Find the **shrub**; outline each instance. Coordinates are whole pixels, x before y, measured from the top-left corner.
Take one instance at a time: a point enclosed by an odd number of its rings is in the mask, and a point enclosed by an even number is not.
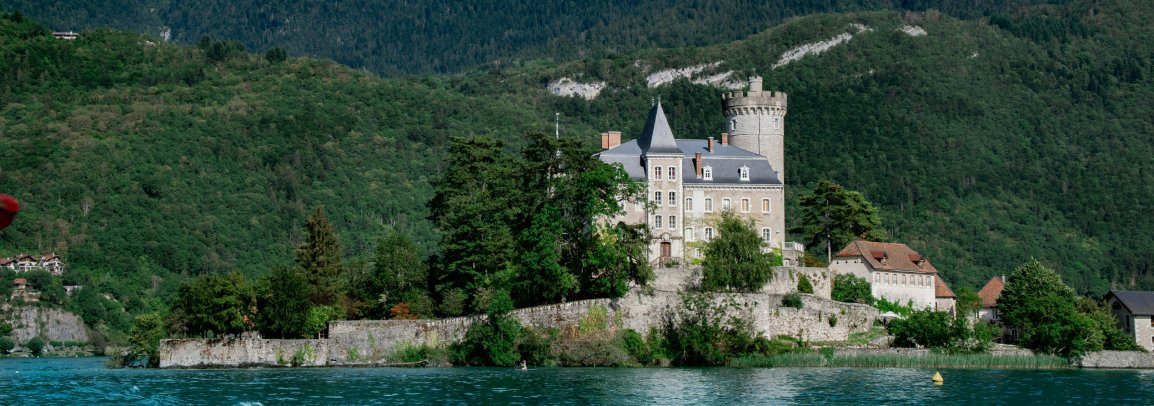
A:
[[[42,353],[45,346],[43,339],[37,336],[29,340],[25,345],[33,356],[40,356]]]
[[[803,308],[803,304],[800,293],[794,292],[795,293],[790,293],[783,296],[782,299],[781,305],[785,307],[791,307],[800,309]]]
[[[4,336],[0,336],[0,354],[7,354],[15,347],[15,343],[10,337]]]
[[[814,293],[814,289],[812,284],[808,277],[804,273],[799,276],[797,287],[797,291],[801,293],[812,294]]]
[[[653,354],[644,338],[637,332],[631,329],[626,329],[619,334],[622,344],[625,349],[639,364],[646,365],[652,365],[654,362]]]
[[[870,304],[873,303],[870,284],[866,280],[851,274],[837,274],[834,278],[831,293],[832,299],[840,302]]]

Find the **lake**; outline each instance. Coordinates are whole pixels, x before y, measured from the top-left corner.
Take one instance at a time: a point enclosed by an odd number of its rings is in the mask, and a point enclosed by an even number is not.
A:
[[[930,379],[934,370],[889,368],[646,368],[624,369],[598,368],[532,368],[526,372],[508,368],[375,368],[192,370],[103,369],[104,358],[52,358],[44,359],[0,359],[0,405],[85,404],[201,404],[210,405],[345,404],[789,404],[837,403],[934,404],[982,403],[1154,404],[1154,370],[941,370],[945,385],[934,385]]]

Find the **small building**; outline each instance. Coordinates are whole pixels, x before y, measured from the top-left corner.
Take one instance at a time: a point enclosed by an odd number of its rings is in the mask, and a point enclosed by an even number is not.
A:
[[[935,287],[935,298],[936,296],[935,310],[945,312],[949,314],[953,317],[956,316],[956,296],[952,290],[939,275],[934,275]]]
[[[1146,291],[1110,291],[1104,298],[1119,327],[1134,339],[1138,345],[1148,351],[1154,351],[1154,292]]]
[[[53,274],[58,276],[63,274],[64,268],[63,263],[59,255],[52,253],[53,254],[41,256],[39,263],[39,266],[45,270]]]
[[[871,283],[871,295],[901,305],[911,304],[916,309],[933,309],[937,307],[937,292],[935,280],[938,272],[929,260],[906,245],[899,243],[887,243],[858,240],[849,244],[835,255],[829,267],[832,273],[837,274],[847,273],[860,277]]]
[[[28,272],[34,269],[39,267],[39,259],[31,255],[25,254],[20,254],[15,257],[16,265],[16,270],[19,272]]]
[[[978,291],[978,295],[981,300],[982,306],[978,312],[978,320],[994,323],[999,322],[999,317],[997,309],[997,302],[1004,288],[1005,276],[994,277],[982,288]]]
[[[15,272],[16,268],[16,260],[13,258],[0,258],[0,268],[6,268]]]
[[[54,38],[66,40],[74,40],[79,37],[79,33],[71,31],[65,31],[63,32],[53,32],[52,34]]]
[[[27,280],[24,278],[15,278],[13,281],[13,288],[14,294],[17,292],[22,292],[27,290]]]

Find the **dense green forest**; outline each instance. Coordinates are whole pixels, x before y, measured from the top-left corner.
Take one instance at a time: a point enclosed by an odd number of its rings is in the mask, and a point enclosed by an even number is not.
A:
[[[741,39],[791,18],[817,13],[894,9],[911,11],[938,10],[957,17],[971,18],[1014,9],[1022,4],[1063,3],[1069,0],[968,1],[964,0],[785,0],[765,1],[727,0],[560,1],[516,0],[489,1],[409,0],[384,2],[363,0],[314,1],[284,3],[261,0],[124,0],[57,2],[29,0],[0,0],[0,9],[19,11],[59,31],[110,27],[158,36],[167,32],[173,42],[192,44],[205,35],[237,40],[256,52],[282,47],[292,55],[331,58],[343,64],[389,76],[401,74],[458,72],[485,64],[500,64],[527,58],[551,58],[560,61],[625,53],[656,47],[700,46]]]
[[[1145,24],[1154,14],[1150,4],[1124,1],[1077,1],[960,18],[943,13],[882,11],[800,17],[738,41],[702,47],[657,49],[578,58],[564,64],[529,58],[457,74],[387,78],[325,60],[248,54],[240,43],[206,37],[194,47],[165,43],[154,37],[103,29],[85,31],[77,41],[55,40],[47,27],[21,15],[6,14],[0,24],[0,191],[19,197],[24,207],[14,226],[0,233],[0,257],[22,252],[63,254],[69,267],[63,284],[82,284],[107,293],[132,314],[165,308],[188,276],[237,272],[252,277],[293,262],[293,249],[302,242],[305,220],[314,207],[323,206],[350,261],[369,261],[377,239],[395,230],[411,237],[424,255],[436,253],[440,235],[428,218],[434,183],[446,167],[450,138],[484,135],[501,140],[511,152],[525,145],[528,131],[552,131],[554,112],[560,112],[562,134],[595,143],[601,130],[622,130],[628,136],[640,133],[651,98],[661,96],[677,137],[702,138],[721,132],[720,89],[681,80],[648,89],[644,77],[655,70],[724,61],[706,73],[761,74],[768,88],[790,93],[786,148],[790,212],[796,213],[797,197],[825,178],[862,193],[879,208],[886,234],[925,253],[953,286],[974,288],[1033,257],[1056,270],[1079,292],[1099,295],[1112,288],[1154,289],[1154,264],[1147,254],[1154,236],[1147,214],[1154,202],[1154,111],[1154,37]],[[596,100],[552,96],[544,84],[562,76],[607,82],[608,87]],[[773,69],[785,50],[847,33],[856,34],[845,44]],[[925,29],[927,36],[912,36],[897,29],[911,24]],[[99,302],[101,296],[87,293],[80,299]]]

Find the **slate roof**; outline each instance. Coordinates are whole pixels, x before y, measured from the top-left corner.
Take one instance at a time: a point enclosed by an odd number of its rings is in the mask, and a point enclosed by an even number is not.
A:
[[[836,254],[834,258],[862,256],[875,270],[906,272],[924,274],[934,274],[938,272],[931,262],[904,244],[898,243],[886,243],[857,240],[850,243]],[[917,265],[918,260],[922,260],[921,266]]]
[[[935,275],[935,298],[956,298],[956,296],[952,290],[944,281],[939,275]]]
[[[766,157],[734,146],[714,141],[713,152],[708,151],[708,141],[699,139],[675,139],[659,102],[651,109],[645,129],[639,137],[604,151],[598,155],[603,162],[621,164],[632,179],[642,181],[647,180],[647,169],[644,164],[644,154],[681,154],[683,158],[681,176],[684,184],[710,185],[708,184],[767,185],[783,185]],[[698,177],[694,160],[696,153],[702,153],[702,165],[712,168],[712,180],[706,180]],[[749,167],[749,180],[740,180],[740,171],[742,167]]]
[[[1111,295],[1115,297],[1130,310],[1131,314],[1138,315],[1154,315],[1154,292],[1146,291],[1110,291],[1106,297],[1107,301]]]
[[[637,138],[638,144],[642,152],[648,153],[667,154],[677,154],[682,152],[678,147],[667,119],[659,101],[652,108],[647,119],[646,125],[641,135]]]
[[[996,276],[991,279],[984,287],[979,290],[978,295],[981,299],[984,308],[994,308],[1004,288],[1004,282],[1002,278]]]

